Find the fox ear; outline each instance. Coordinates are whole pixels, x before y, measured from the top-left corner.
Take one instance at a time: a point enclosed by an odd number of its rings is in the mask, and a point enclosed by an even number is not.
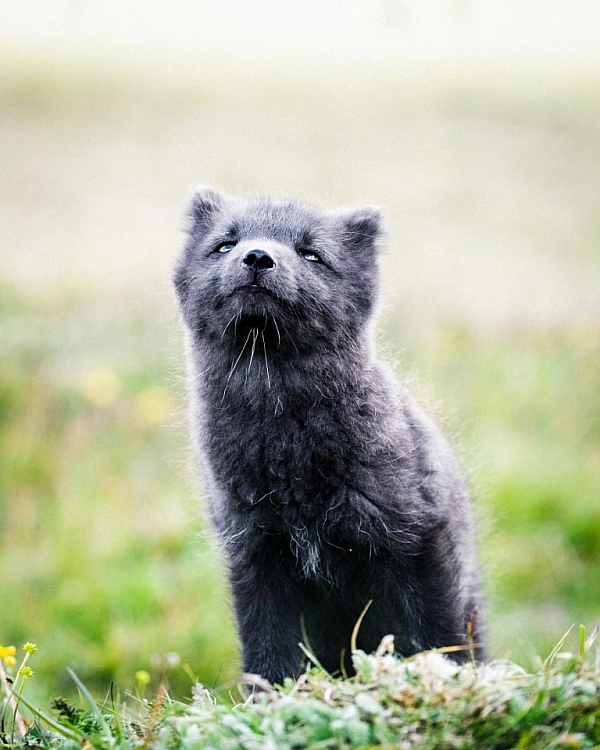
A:
[[[225,195],[219,191],[209,186],[201,184],[195,190],[188,207],[187,214],[191,221],[190,231],[199,230],[202,232],[208,231],[214,222],[216,216],[221,210],[227,199]]]
[[[344,246],[350,248],[354,251],[372,253],[376,252],[377,242],[382,233],[382,222],[381,209],[377,206],[368,205],[351,209],[343,209],[337,212],[336,223],[341,233]]]

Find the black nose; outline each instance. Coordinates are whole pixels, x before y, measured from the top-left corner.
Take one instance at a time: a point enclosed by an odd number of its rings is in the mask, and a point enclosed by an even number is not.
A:
[[[256,273],[264,273],[274,268],[275,264],[275,260],[265,251],[259,249],[255,249],[248,252],[243,258],[242,263],[247,269]]]

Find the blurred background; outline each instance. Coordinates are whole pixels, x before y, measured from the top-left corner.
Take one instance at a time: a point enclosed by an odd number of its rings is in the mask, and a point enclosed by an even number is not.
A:
[[[221,559],[204,522],[188,444],[182,341],[169,275],[183,238],[183,206],[197,181],[209,182],[231,192],[260,192],[333,206],[366,202],[383,206],[389,233],[382,262],[384,290],[379,329],[380,349],[445,426],[461,456],[477,503],[491,655],[531,666],[546,655],[573,622],[592,628],[600,618],[600,5],[593,0],[503,0],[198,0],[95,2],[84,0],[41,0],[33,4],[3,3],[0,32],[0,644],[38,643],[30,691],[40,700],[74,691],[64,667],[70,666],[97,696],[135,688],[135,672],[148,670],[154,687],[166,677],[176,698],[188,697],[194,677],[224,694],[240,672]]]

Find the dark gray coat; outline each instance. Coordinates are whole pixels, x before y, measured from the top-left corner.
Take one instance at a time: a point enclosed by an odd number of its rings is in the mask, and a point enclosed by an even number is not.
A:
[[[293,202],[280,202],[265,198],[237,199],[203,186],[193,196],[188,240],[173,276],[186,328],[194,436],[202,464],[210,515],[226,555],[243,655],[243,669],[275,682],[298,673],[302,654],[298,644],[305,639],[323,667],[335,672],[348,656],[352,630],[366,603],[373,600],[358,634],[358,647],[372,652],[385,634],[394,634],[397,651],[404,655],[431,648],[467,644],[467,629],[477,642],[478,591],[470,503],[465,483],[453,454],[436,426],[375,356],[371,326],[377,287],[376,251],[381,219],[377,208],[325,211]],[[467,649],[454,653],[457,660],[468,658]]]

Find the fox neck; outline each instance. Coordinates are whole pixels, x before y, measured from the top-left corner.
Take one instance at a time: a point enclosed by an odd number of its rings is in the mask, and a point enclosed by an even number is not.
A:
[[[317,402],[335,400],[336,394],[355,390],[372,365],[372,353],[364,340],[340,341],[336,347],[331,341],[323,341],[312,347],[301,347],[292,339],[286,340],[284,332],[280,331],[281,338],[273,331],[255,326],[245,330],[238,328],[238,335],[234,340],[206,341],[191,344],[191,359],[193,363],[193,380],[200,400],[231,412],[236,409],[251,410],[267,408],[269,413],[275,413],[293,403],[297,409],[303,403],[313,407]]]

